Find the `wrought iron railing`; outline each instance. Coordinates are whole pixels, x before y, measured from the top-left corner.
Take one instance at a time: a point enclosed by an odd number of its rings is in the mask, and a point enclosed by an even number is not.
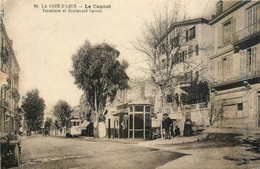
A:
[[[240,30],[235,33],[234,40],[233,42],[236,43],[248,38],[253,37],[259,34],[260,32],[260,21],[257,22],[251,25],[247,26],[244,28]]]
[[[256,77],[260,77],[260,68],[257,69],[259,70],[249,71],[244,73],[240,73],[240,75],[231,77],[229,78],[221,78],[217,80],[217,81],[213,84],[218,85],[226,83],[230,83],[242,80],[245,80]]]

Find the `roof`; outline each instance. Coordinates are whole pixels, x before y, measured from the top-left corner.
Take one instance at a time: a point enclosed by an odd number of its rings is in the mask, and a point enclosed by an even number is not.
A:
[[[214,18],[208,23],[211,25],[212,25],[216,23],[227,16],[228,15],[232,13],[241,7],[250,2],[249,0],[242,0],[238,2],[228,8],[220,14]]]
[[[193,25],[197,24],[204,23],[208,24],[209,22],[210,21],[204,18],[196,18],[194,19],[186,20],[184,21],[176,22],[171,25],[169,29],[161,38],[159,42],[159,43],[156,44],[157,47],[167,35],[175,28],[181,26]]]

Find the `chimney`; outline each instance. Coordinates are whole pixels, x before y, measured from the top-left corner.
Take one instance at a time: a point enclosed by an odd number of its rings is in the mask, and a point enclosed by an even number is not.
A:
[[[223,1],[221,0],[219,0],[216,5],[216,16],[220,15],[223,11]]]

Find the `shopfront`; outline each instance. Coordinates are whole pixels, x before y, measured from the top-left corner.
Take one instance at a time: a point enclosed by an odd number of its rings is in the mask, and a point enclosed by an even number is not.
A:
[[[115,131],[114,129],[114,134],[116,138],[134,138],[132,139],[139,138],[148,139],[150,138],[151,130],[151,115],[150,117],[151,110],[151,106],[153,105],[146,103],[125,103],[127,104],[118,105],[117,107],[117,111],[114,115],[115,119],[114,124]]]

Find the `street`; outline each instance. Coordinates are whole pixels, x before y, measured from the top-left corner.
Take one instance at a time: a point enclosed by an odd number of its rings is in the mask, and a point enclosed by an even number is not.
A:
[[[258,130],[249,134],[230,133],[228,130],[227,133],[220,130],[223,133],[211,133],[190,137],[177,137],[170,140],[160,139],[151,141],[147,141],[140,139],[111,139],[103,138],[101,139],[89,137],[69,138],[62,136],[43,137],[42,135],[37,134],[30,137],[22,136],[22,148],[21,163],[19,167],[12,167],[15,168],[27,169],[46,168],[53,168],[57,169],[64,168],[96,168],[100,169],[105,168],[116,168],[151,169],[156,168],[163,169],[182,168],[186,169],[193,168],[195,169],[206,168],[210,169],[223,168],[229,169],[234,168],[255,168],[259,167],[260,155],[259,142],[260,142]]]
[[[21,163],[19,168],[23,169],[34,168],[32,169],[41,168],[104,168],[131,168],[135,169],[142,168],[156,168],[165,164],[168,162],[186,155],[187,154],[181,153],[173,152],[151,148],[140,147],[133,145],[137,143],[127,143],[91,138],[86,137],[74,138],[68,138],[61,136],[42,137],[41,135],[34,135],[31,137],[23,136],[22,143],[22,148]]]

